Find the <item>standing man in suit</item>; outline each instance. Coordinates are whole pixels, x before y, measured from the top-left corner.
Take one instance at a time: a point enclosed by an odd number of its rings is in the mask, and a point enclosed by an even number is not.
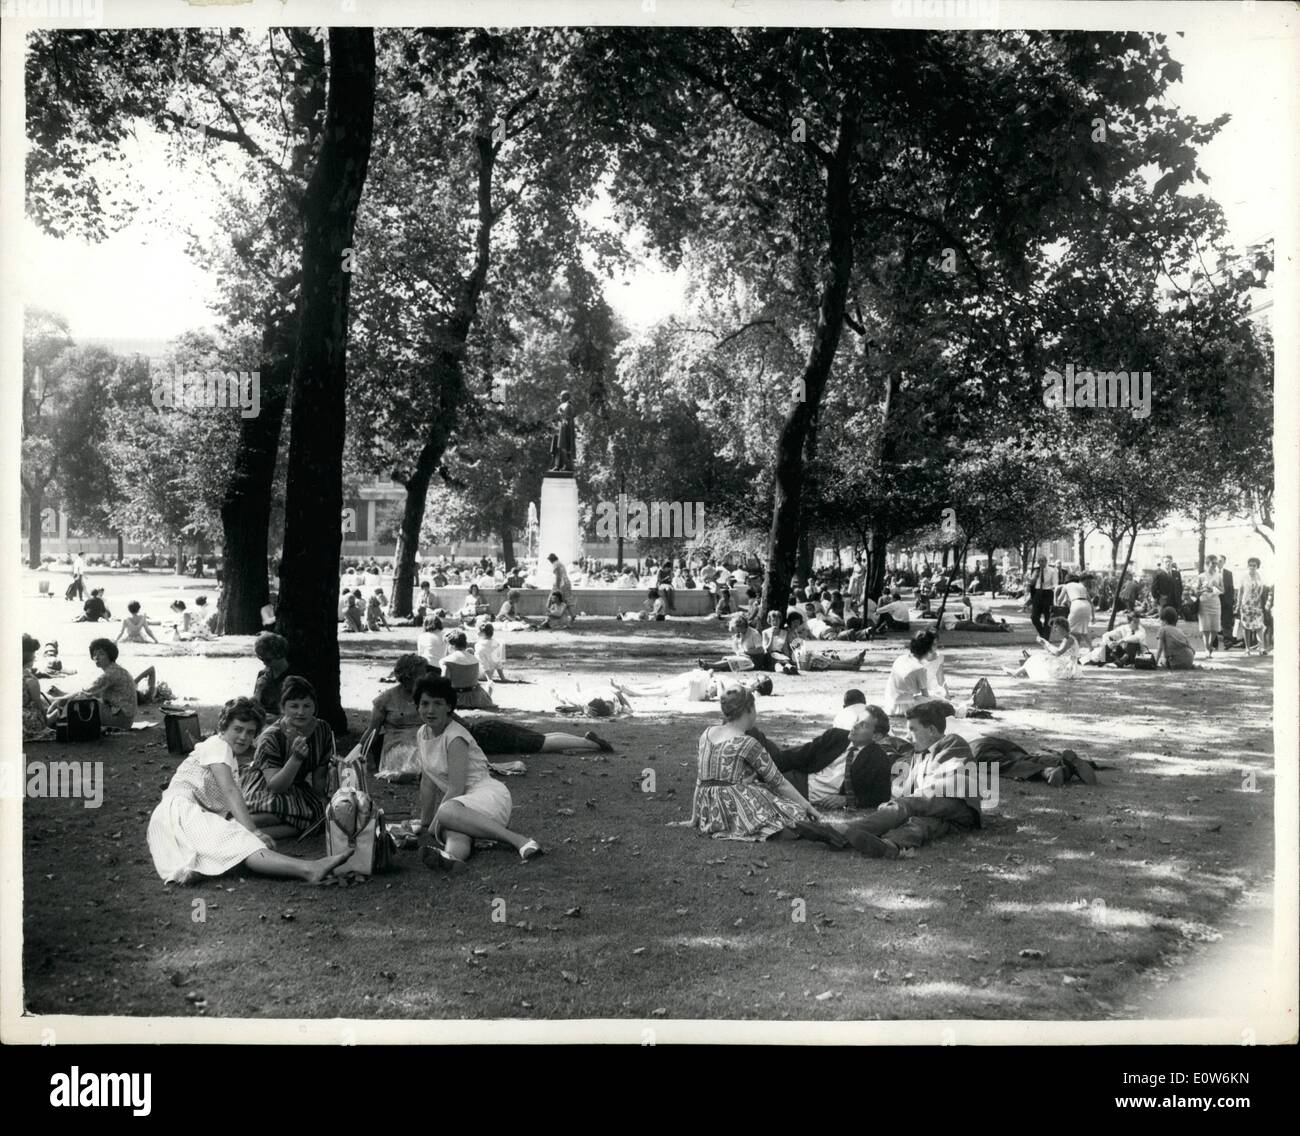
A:
[[[1031,620],[1040,637],[1047,638],[1048,634],[1054,597],[1060,581],[1060,575],[1057,569],[1049,565],[1046,555],[1040,557],[1037,565],[1030,579],[1031,601]]]
[[[1167,556],[1163,560],[1161,568],[1155,574],[1151,587],[1151,593],[1158,611],[1167,606],[1175,606],[1173,582],[1171,569],[1173,563],[1171,558]]]
[[[1238,645],[1239,641],[1234,633],[1236,614],[1236,600],[1233,574],[1226,566],[1226,556],[1218,556],[1217,561],[1222,579],[1221,612],[1222,643],[1224,649]]]

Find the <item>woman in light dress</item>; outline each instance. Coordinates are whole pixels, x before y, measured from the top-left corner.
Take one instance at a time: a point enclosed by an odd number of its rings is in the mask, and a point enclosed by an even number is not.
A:
[[[820,824],[821,815],[780,772],[763,746],[748,734],[758,721],[753,692],[738,688],[724,691],[719,700],[724,723],[707,728],[701,735],[697,747],[697,780],[689,825],[714,839],[749,841],[797,838],[801,835],[835,844],[833,831]]]
[[[398,683],[374,699],[369,729],[383,734],[383,745],[376,777],[386,781],[414,781],[420,776],[416,737],[421,721],[414,698],[415,685],[428,673],[428,664],[420,654],[405,654],[398,658],[392,669]]]
[[[768,614],[768,627],[762,632],[762,643],[769,665],[766,669],[779,670],[786,674],[797,674],[798,668],[795,661],[802,644],[795,628],[782,628],[783,616],[779,609],[773,608]]]
[[[732,616],[729,626],[731,637],[731,653],[711,664],[702,659],[698,660],[699,667],[705,670],[726,672],[745,671],[768,665],[762,638],[758,632],[750,627],[748,619],[742,614]]]
[[[434,614],[426,614],[423,624],[423,630],[417,638],[416,652],[430,667],[438,667],[448,649],[443,633],[443,625],[440,617]]]
[[[1261,563],[1259,559],[1251,557],[1248,561],[1248,571],[1240,591],[1238,618],[1246,645],[1245,654],[1249,656],[1257,652],[1262,655],[1267,654],[1263,639],[1265,586],[1259,571]]]
[[[508,844],[514,848],[525,863],[544,853],[538,841],[508,828],[514,803],[507,787],[491,777],[487,758],[469,730],[453,718],[458,694],[449,681],[441,677],[427,676],[416,683],[415,696],[423,724],[417,734],[420,771],[420,816],[415,831],[427,833],[421,857],[427,867],[447,871],[460,869],[472,854],[474,838]]]
[[[1205,569],[1197,578],[1198,612],[1198,621],[1208,657],[1212,657],[1215,649],[1219,648],[1219,638],[1221,631],[1223,580],[1216,557],[1208,556]]]
[[[1093,608],[1087,588],[1077,575],[1072,574],[1066,583],[1057,588],[1057,603],[1062,606],[1068,605],[1068,628],[1071,635],[1075,637],[1083,649],[1091,649],[1091,639],[1090,626],[1093,619]]]
[[[264,721],[261,709],[250,697],[229,700],[222,709],[216,733],[198,744],[178,767],[148,824],[147,841],[156,870],[165,883],[189,884],[199,877],[220,876],[242,863],[258,874],[319,884],[339,865],[352,855],[352,850],[310,861],[277,853],[273,837],[255,823],[238,783],[238,757],[247,754]]]
[[[907,652],[899,656],[892,664],[881,705],[887,714],[894,716],[904,715],[913,707],[938,695],[930,688],[932,666],[937,677],[942,678],[942,664],[935,651],[936,633],[929,629],[916,632],[909,643]]]
[[[132,601],[127,605],[128,615],[123,618],[122,625],[115,641],[120,642],[125,635],[128,642],[142,643],[147,642],[159,642],[150,629],[152,622],[146,614],[142,613],[140,602]]]
[[[1037,642],[1043,648],[1039,653],[1027,653],[1019,668],[1006,670],[1013,677],[1022,677],[1034,680],[1051,681],[1073,679],[1077,673],[1079,647],[1078,642],[1071,633],[1068,619],[1059,616],[1050,620],[1048,640],[1038,637]]]
[[[23,741],[52,740],[56,733],[48,724],[39,682],[33,668],[36,653],[40,647],[40,641],[24,633],[22,639],[22,691],[22,715]]]

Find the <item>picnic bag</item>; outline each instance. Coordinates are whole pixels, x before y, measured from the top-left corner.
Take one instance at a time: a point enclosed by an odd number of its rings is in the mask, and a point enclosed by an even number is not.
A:
[[[974,686],[970,700],[971,705],[975,708],[990,710],[997,708],[996,697],[987,678],[981,678]]]
[[[192,711],[178,712],[164,711],[164,724],[168,753],[182,755],[190,754],[201,739],[201,730],[198,714]]]
[[[66,705],[66,717],[59,724],[57,731],[59,741],[76,742],[93,741],[99,739],[102,733],[102,724],[99,700],[92,698],[77,698],[69,701]]]

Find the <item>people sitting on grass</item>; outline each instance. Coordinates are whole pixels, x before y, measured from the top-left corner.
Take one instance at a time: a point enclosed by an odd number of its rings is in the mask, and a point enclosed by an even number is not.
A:
[[[139,601],[132,601],[127,605],[128,616],[124,617],[118,634],[115,641],[119,642],[125,637],[128,642],[142,643],[149,642],[157,643],[158,641],[150,629],[154,624],[142,611]]]
[[[835,831],[820,823],[821,815],[779,771],[768,751],[747,733],[756,727],[757,713],[752,692],[738,689],[726,691],[719,702],[724,724],[709,727],[701,734],[697,748],[697,779],[689,824],[715,839],[754,841],[806,837],[842,844]]]
[[[416,734],[421,722],[414,696],[415,685],[428,673],[429,666],[421,655],[412,653],[399,656],[392,670],[398,682],[373,699],[369,727],[375,739],[382,738],[376,777],[385,781],[413,781],[419,777],[419,764],[416,749]],[[375,753],[372,740],[370,753]]]
[[[768,612],[768,627],[762,632],[762,644],[768,664],[763,669],[778,670],[786,674],[798,674],[796,658],[802,643],[796,631],[795,616],[790,617],[791,625],[783,628],[783,617],[781,612],[775,608]],[[801,625],[802,619],[798,618],[797,622]]]
[[[752,628],[744,615],[738,614],[732,617],[729,626],[731,634],[731,652],[714,663],[709,663],[702,659],[698,660],[698,667],[710,671],[728,671],[732,672],[766,668],[767,660],[761,636]]]
[[[1023,651],[1021,666],[1017,668],[1006,668],[1006,673],[1014,677],[1022,677],[1037,681],[1059,681],[1073,679],[1077,674],[1079,647],[1078,642],[1070,632],[1068,620],[1063,616],[1052,617],[1049,623],[1049,639],[1036,638],[1041,650],[1036,652]]]
[[[96,588],[91,590],[89,597],[84,602],[82,615],[77,617],[77,622],[97,622],[111,619],[111,613],[107,608],[104,601],[102,588]]]
[[[907,710],[907,722],[914,751],[905,774],[892,791],[892,799],[880,805],[874,814],[848,824],[842,834],[857,851],[872,858],[897,859],[904,849],[915,849],[946,835],[970,831],[981,827],[981,800],[977,791],[971,796],[974,768],[972,751],[963,737],[947,733],[945,708],[932,701],[916,705]]]
[[[666,621],[667,610],[666,603],[658,587],[653,587],[647,590],[647,596],[638,612],[634,613],[618,610],[615,617],[621,621]]]
[[[846,705],[828,729],[808,743],[787,747],[779,747],[755,727],[747,733],[763,746],[787,780],[817,808],[873,808],[890,797],[891,767],[897,756],[895,750],[881,744],[890,734],[889,718],[879,706],[867,706],[864,701]]]
[[[264,664],[255,681],[253,699],[267,716],[278,716],[283,680],[289,669],[287,640],[279,634],[264,631],[258,634],[254,642],[254,654]]]
[[[905,715],[913,706],[930,699],[932,695],[929,689],[930,673],[927,663],[934,655],[937,636],[933,630],[916,631],[909,643],[907,651],[895,660],[886,681],[882,706],[887,715],[896,716]]]
[[[1172,607],[1165,607],[1160,614],[1161,623],[1156,636],[1157,649],[1155,656],[1157,668],[1163,660],[1167,669],[1194,669],[1195,651],[1186,635],[1178,626],[1178,612]]]
[[[714,617],[719,620],[726,620],[735,613],[732,604],[730,587],[723,585],[718,587],[717,598],[714,609]]]
[[[576,623],[576,615],[561,591],[555,590],[550,593],[546,609],[546,615],[544,620],[537,629],[559,630]]]
[[[417,636],[416,653],[420,655],[429,666],[438,667],[447,650],[442,621],[438,615],[430,613],[426,615],[421,633]]]
[[[40,647],[40,641],[25,633],[22,637],[22,737],[24,742],[52,739],[55,735],[49,724],[40,685],[33,668],[36,654]]]
[[[445,634],[449,650],[441,660],[443,674],[451,683],[456,692],[459,705],[463,709],[496,710],[497,706],[493,702],[489,690],[480,685],[481,670],[479,658],[468,649],[468,642],[465,631],[456,629]]]
[[[200,595],[195,598],[196,608],[194,630],[197,636],[204,639],[210,639],[218,637],[221,633],[220,614],[219,610],[209,610],[207,595]]]
[[[470,584],[463,603],[457,614],[461,620],[463,626],[474,626],[479,618],[489,613],[489,607],[487,601],[481,594],[478,584]]]
[[[303,676],[285,675],[281,686],[280,717],[267,726],[256,739],[252,762],[241,771],[241,788],[255,825],[275,838],[300,835],[318,823],[325,813],[329,765],[335,758],[335,738],[328,724],[317,717],[318,700],[313,686]]]
[[[471,856],[475,838],[508,844],[514,848],[525,863],[544,853],[537,840],[507,828],[514,807],[509,790],[491,776],[486,755],[469,730],[452,716],[458,705],[458,693],[447,679],[427,676],[417,684],[415,694],[422,723],[417,738],[421,777],[419,823],[412,827],[425,835],[420,857],[427,867],[448,871],[460,869]]]
[[[1128,613],[1125,622],[1102,634],[1084,661],[1085,665],[1099,666],[1112,665],[1119,667],[1132,667],[1139,658],[1147,657],[1146,639],[1141,617],[1136,611]]]
[[[503,682],[512,682],[504,674],[503,666],[506,652],[505,644],[496,638],[494,624],[484,621],[479,627],[474,652],[479,662],[481,678]]]
[[[239,785],[239,759],[249,752],[264,720],[260,707],[252,699],[240,697],[226,702],[219,716],[216,733],[199,743],[177,768],[148,824],[147,842],[155,868],[165,883],[188,884],[201,877],[217,877],[242,864],[256,874],[320,884],[355,852],[354,848],[310,861],[276,852],[273,832],[255,821]]]
[[[501,604],[495,619],[495,624],[511,631],[522,630],[536,630],[539,624],[544,622],[535,623],[524,616],[519,612],[520,590],[511,588],[507,593],[506,599]]]
[[[877,633],[899,630],[910,630],[910,619],[911,603],[902,599],[899,591],[894,591],[887,598],[882,596],[881,602],[876,606],[874,628]]]
[[[364,630],[362,621],[365,614],[362,591],[358,588],[351,592],[344,610],[344,631],[358,633]]]
[[[130,729],[135,719],[137,704],[136,681],[127,669],[118,664],[119,649],[115,641],[98,637],[89,643],[89,655],[101,672],[92,684],[82,690],[68,694],[61,694],[50,701],[48,722],[52,727],[66,716],[66,704],[73,699],[94,698],[100,702],[101,725],[109,728]],[[150,696],[153,690],[153,667],[145,673],[151,679]]]
[[[368,601],[366,612],[366,626],[369,631],[376,632],[382,629],[386,630],[391,629],[384,610],[384,594],[382,588],[375,588]]]

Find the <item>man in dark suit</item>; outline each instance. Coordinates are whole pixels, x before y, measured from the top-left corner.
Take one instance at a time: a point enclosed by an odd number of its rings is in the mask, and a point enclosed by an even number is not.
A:
[[[1221,621],[1222,643],[1224,649],[1241,645],[1241,641],[1233,635],[1235,624],[1235,591],[1233,574],[1226,566],[1226,557],[1220,555],[1217,559],[1220,567],[1223,582],[1220,600],[1221,604]]]
[[[922,702],[908,711],[907,720],[915,749],[908,768],[898,784],[898,793],[869,817],[849,824],[842,832],[854,849],[871,858],[897,859],[904,848],[916,848],[953,832],[968,831],[981,826],[981,798],[973,784],[976,768],[969,744],[958,735],[946,733],[948,707],[936,701]]]
[[[880,707],[857,705],[848,707],[835,720],[848,726],[834,725],[810,742],[790,747],[779,747],[755,727],[747,734],[762,744],[786,779],[812,804],[820,808],[847,807],[872,808],[890,799],[892,765],[910,750],[905,741],[889,737],[889,718]]]
[[[1176,610],[1180,610],[1183,602],[1183,584],[1182,577],[1177,565],[1171,558],[1169,562],[1169,571],[1171,580],[1172,592],[1171,604]]]
[[[1151,594],[1158,609],[1168,606],[1174,605],[1174,593],[1171,570],[1172,562],[1170,558],[1166,556],[1161,567],[1156,573],[1151,585]]]
[[[1059,572],[1056,568],[1049,566],[1047,556],[1041,556],[1030,578],[1029,585],[1031,592],[1031,620],[1039,635],[1044,638],[1049,637],[1051,613],[1057,588],[1061,581]]]

